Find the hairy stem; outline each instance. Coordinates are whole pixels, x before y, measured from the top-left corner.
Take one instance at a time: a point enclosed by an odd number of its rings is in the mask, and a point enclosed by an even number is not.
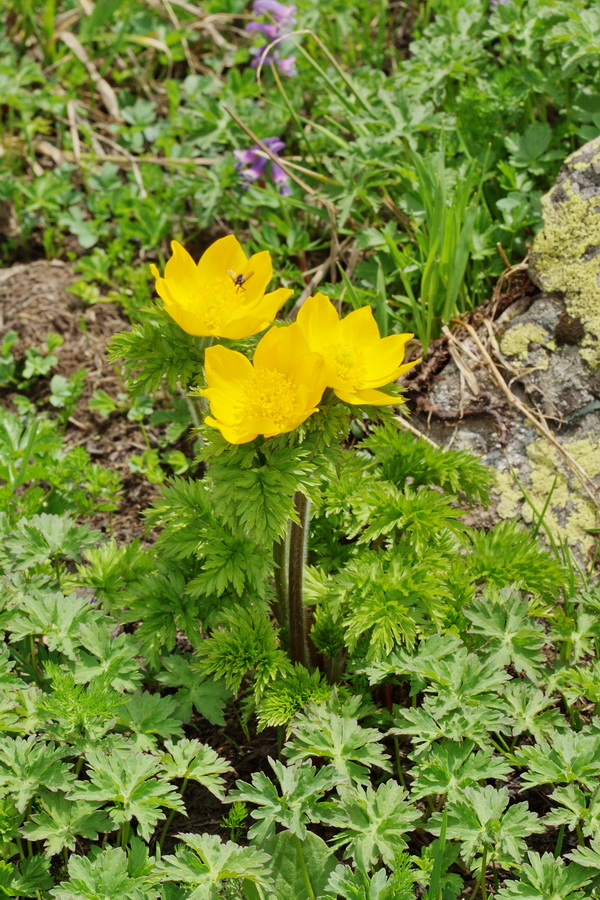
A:
[[[287,628],[288,602],[288,547],[289,531],[286,535],[274,543],[273,551],[274,567],[274,582],[277,600],[275,606],[275,611],[279,626],[285,632]]]
[[[310,501],[302,492],[296,492],[294,500],[299,522],[291,522],[289,551],[288,588],[288,599],[290,642],[290,654],[292,662],[307,665],[306,613],[303,600],[304,570],[307,549],[310,514]]]
[[[207,407],[205,398],[194,395],[186,394],[186,398],[194,427],[198,428],[202,424],[205,412]]]

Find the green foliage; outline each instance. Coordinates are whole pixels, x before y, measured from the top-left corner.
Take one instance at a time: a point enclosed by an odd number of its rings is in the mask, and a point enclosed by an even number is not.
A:
[[[186,846],[173,855],[164,857],[159,865],[158,870],[172,880],[189,885],[195,889],[188,896],[192,898],[207,898],[207,900],[216,900],[218,893],[217,889],[223,881],[233,879],[267,886],[271,884],[269,857],[259,850],[247,847],[241,847],[231,842],[223,842],[215,835],[182,834],[178,836]]]
[[[340,830],[333,842],[334,848],[346,847],[346,856],[355,860],[368,871],[372,871],[376,864],[382,862],[393,868],[399,850],[405,849],[407,845],[406,835],[415,828],[420,818],[418,810],[407,800],[407,793],[396,781],[389,781],[374,790],[370,785],[365,789],[358,784],[351,787],[340,786],[337,790],[339,802],[331,805],[329,813],[324,813],[324,822]]]
[[[545,898],[556,898],[560,900],[583,900],[588,894],[578,890],[590,882],[590,877],[583,867],[571,864],[566,866],[562,860],[554,858],[549,852],[542,855],[529,851],[528,856],[529,863],[523,864],[521,871],[521,879],[517,881],[508,881],[505,888],[501,889],[497,895],[500,900],[510,900],[510,898],[527,898],[527,900],[535,900]]]
[[[221,521],[236,530],[240,529],[257,545],[268,545],[285,534],[289,520],[294,518],[293,497],[296,490],[310,489],[313,469],[302,462],[304,454],[294,447],[276,446],[265,443],[259,450],[251,445],[230,448],[213,459],[210,466],[211,492],[213,502],[218,508]]]
[[[20,515],[49,514],[59,515],[70,512],[77,516],[98,510],[110,511],[116,509],[115,497],[122,487],[117,474],[92,463],[89,455],[83,447],[75,447],[69,450],[64,449],[62,436],[57,422],[39,414],[32,417],[28,414],[18,415],[0,407],[0,513],[5,513],[13,523]]]
[[[77,802],[69,801],[64,794],[42,793],[38,798],[40,812],[33,814],[29,825],[22,830],[22,834],[31,841],[43,840],[46,856],[51,857],[61,852],[65,848],[74,852],[78,836],[90,841],[97,841],[100,833],[110,832],[116,827],[106,814],[95,803]]]
[[[266,612],[256,609],[232,609],[222,616],[222,627],[214,631],[210,639],[203,642],[200,648],[202,667],[205,672],[224,680],[228,688],[235,692],[239,690],[243,678],[251,672],[255,680],[256,691],[260,695],[269,682],[273,681],[279,674],[289,669],[290,664],[285,653],[278,644],[276,634]]]
[[[300,763],[285,767],[280,762],[268,760],[279,782],[279,788],[261,772],[253,774],[251,783],[238,781],[235,791],[230,793],[230,798],[254,804],[257,808],[250,812],[250,816],[259,821],[249,829],[248,836],[260,842],[274,834],[275,824],[280,824],[301,841],[307,837],[307,824],[321,821],[323,808],[318,802],[340,779],[334,768],[328,765],[316,770],[313,766]]]
[[[163,807],[184,812],[185,808],[177,791],[158,777],[161,768],[159,760],[139,752],[116,750],[111,754],[100,750],[89,752],[87,756],[89,781],[82,782],[70,792],[73,799],[108,804],[107,813],[116,827],[137,820],[139,835],[148,842],[158,821],[164,818]]]
[[[553,597],[565,582],[565,573],[561,564],[547,553],[538,543],[525,533],[516,521],[506,521],[499,524],[488,532],[479,531],[472,534],[472,544],[471,569],[473,577],[477,582],[486,581],[497,587],[502,588],[514,583],[544,599]]]
[[[506,788],[497,789],[490,786],[480,788],[466,787],[463,792],[448,804],[448,815],[447,836],[461,842],[461,852],[467,864],[476,865],[478,856],[484,852],[490,860],[496,861],[505,868],[511,868],[520,863],[526,846],[525,838],[544,829],[537,816],[529,810],[526,803],[519,803],[508,806],[509,794]],[[436,812],[426,827],[435,834],[440,833],[441,815]]]
[[[163,313],[157,313],[156,317],[148,316],[142,324],[135,326],[132,331],[122,332],[113,338],[108,358],[116,362],[123,360],[124,371],[129,380],[130,390],[133,397],[151,393],[159,388],[164,378],[173,393],[180,383],[184,388],[191,384],[201,366],[202,360],[202,347],[198,340],[186,334],[169,318]]]
[[[39,789],[43,788],[50,791],[69,790],[74,779],[69,766],[63,760],[67,754],[66,748],[57,747],[55,744],[37,740],[33,735],[26,739],[5,737],[0,740],[0,783],[8,794],[13,798],[16,808],[20,812],[24,812],[29,801],[38,794]]]
[[[423,797],[445,794],[451,801],[458,796],[462,788],[475,785],[482,781],[505,778],[511,772],[511,768],[501,757],[493,755],[493,749],[489,747],[479,750],[473,741],[465,740],[459,743],[444,740],[437,744],[433,744],[426,757],[417,758],[417,763],[412,770],[413,780],[411,787],[411,796],[416,799]]]
[[[369,771],[372,766],[389,771],[391,768],[379,742],[379,731],[361,727],[356,719],[346,716],[339,716],[327,709],[326,705],[321,705],[297,716],[292,723],[292,736],[286,747],[285,756],[293,762],[320,757],[326,759],[338,774],[341,782],[347,782],[351,784],[369,784]]]
[[[278,725],[286,725],[291,722],[295,715],[304,709],[310,703],[318,703],[325,700],[330,696],[331,688],[323,679],[321,673],[317,670],[311,673],[299,663],[292,668],[288,668],[267,685],[257,704],[256,713],[258,721],[261,727]]]
[[[504,263],[497,244],[517,263],[540,224],[540,202],[567,153],[598,135],[598,27],[592,3],[526,0],[490,5],[472,0],[409,5],[366,0],[296,3],[298,34],[277,52],[294,53],[299,75],[283,79],[276,65],[263,67],[260,82],[249,64],[262,36],[241,31],[253,10],[242,0],[193,5],[113,0],[65,11],[52,0],[8,0],[0,42],[2,263],[44,256],[70,259],[80,279],[70,290],[85,304],[119,303],[133,327],[114,336],[110,354],[129,380],[128,394],[96,390],[89,406],[99,417],[122,416],[161,432],[128,461],[136,480],[161,485],[146,519],[150,535],[122,546],[111,538],[111,513],[119,503],[120,479],[63,434],[84,387],[85,370],[56,375],[60,337],[24,349],[14,330],[0,339],[0,386],[11,407],[0,411],[0,688],[0,895],[25,898],[168,900],[456,900],[459,896],[563,900],[596,900],[600,888],[599,597],[512,521],[487,532],[466,527],[463,512],[487,500],[491,475],[470,452],[435,449],[397,426],[391,411],[350,412],[326,395],[319,412],[290,434],[233,448],[207,427],[194,434],[196,462],[181,450],[192,420],[183,394],[201,387],[204,340],[186,335],[155,303],[148,262],[164,270],[168,238],[179,238],[197,258],[210,240],[228,231],[243,234],[248,252],[269,249],[282,284],[296,291],[284,317],[311,278],[345,310],[370,304],[383,335],[414,330],[425,348],[444,323],[489,297]],[[282,196],[267,176],[244,186],[232,155],[254,143],[232,120],[229,109],[259,138],[285,134],[284,162],[308,184]],[[298,491],[311,499],[302,647],[296,641],[285,574],[286,540]],[[220,823],[225,802],[231,842],[201,831]],[[226,794],[238,770],[246,777]],[[187,810],[186,834],[175,835]]]

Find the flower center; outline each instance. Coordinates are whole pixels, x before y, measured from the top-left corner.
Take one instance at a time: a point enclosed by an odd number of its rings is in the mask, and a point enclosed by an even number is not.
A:
[[[273,370],[261,370],[256,373],[256,380],[254,389],[248,391],[248,413],[253,417],[265,417],[269,419],[278,427],[285,426],[296,414],[298,399],[297,389],[291,380],[281,373]]]
[[[202,316],[208,331],[218,333],[224,322],[230,318],[232,310],[245,305],[245,288],[236,284],[231,276],[225,275],[196,286],[192,294],[192,300],[191,307],[199,312]]]
[[[354,347],[346,345],[336,345],[331,348],[329,356],[333,368],[338,379],[346,382],[359,383],[364,369],[364,365],[361,352]]]

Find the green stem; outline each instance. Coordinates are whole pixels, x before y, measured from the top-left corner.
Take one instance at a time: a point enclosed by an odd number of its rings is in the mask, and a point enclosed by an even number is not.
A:
[[[297,855],[307,892],[310,900],[316,900],[316,898],[308,873],[302,846],[302,843],[299,838],[295,835],[295,840]]]
[[[168,833],[168,832],[176,811],[175,809],[171,809],[164,826],[159,840],[159,846],[162,854],[163,845]],[[180,795],[183,796],[188,782],[188,776],[183,778]]]
[[[32,633],[29,636],[31,662],[34,672],[41,676],[41,672],[38,660],[36,643],[35,642],[35,637]]]
[[[482,900],[487,900],[486,875],[487,866],[488,848],[484,846],[482,857],[480,877],[473,893],[471,900],[475,900],[479,890],[481,887],[481,892]]]
[[[52,556],[52,564],[57,582],[58,588],[61,591],[61,574],[60,563],[59,558],[57,553]]]
[[[288,601],[290,640],[290,654],[292,662],[307,665],[306,613],[303,600],[304,570],[306,558],[310,512],[310,501],[302,492],[296,492],[294,500],[299,522],[292,522],[290,530],[288,584]]]
[[[559,857],[562,851],[562,847],[566,825],[566,823],[562,823],[560,827],[558,832],[556,844],[554,854],[555,858]]]

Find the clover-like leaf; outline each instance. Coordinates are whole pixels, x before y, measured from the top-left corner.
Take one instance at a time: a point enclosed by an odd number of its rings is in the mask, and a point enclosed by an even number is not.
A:
[[[280,824],[303,841],[306,836],[306,824],[321,821],[321,815],[318,802],[341,778],[332,766],[325,766],[317,771],[314,767],[301,762],[285,767],[279,761],[268,760],[279,782],[280,788],[262,772],[254,773],[251,783],[238,782],[235,790],[229,793],[228,799],[233,801],[237,800],[251,803],[258,807],[251,812],[252,818],[259,820],[248,832],[249,837],[259,842],[273,833],[275,822]]]
[[[507,881],[505,886],[496,894],[497,900],[545,900],[585,900],[589,895],[578,890],[591,881],[591,874],[579,865],[566,865],[564,861],[548,853],[541,855],[534,852],[528,852],[528,863],[523,863],[520,869],[520,881]]]
[[[112,821],[119,826],[126,822],[137,820],[139,833],[144,840],[149,840],[158,821],[165,818],[163,807],[185,813],[185,808],[179,794],[171,785],[160,779],[161,767],[160,761],[154,757],[139,752],[116,750],[111,755],[101,751],[90,751],[87,758],[89,782],[79,782],[69,795],[71,799],[112,804],[106,809]]]
[[[339,802],[335,800],[322,804],[321,817],[323,821],[339,830],[333,840],[333,848],[347,847],[346,856],[350,856],[369,872],[379,861],[391,867],[398,852],[407,846],[405,835],[414,830],[421,818],[421,812],[409,802],[407,792],[395,781],[391,780],[374,789],[369,785],[366,789],[359,785],[338,787]]]
[[[75,778],[70,766],[62,761],[68,752],[68,748],[60,747],[39,740],[33,735],[26,739],[7,737],[0,739],[0,783],[14,798],[16,807],[20,812],[24,811],[30,799],[37,795],[41,787],[51,791],[68,791]]]
[[[31,841],[44,840],[46,856],[51,857],[64,849],[75,850],[76,838],[79,836],[91,841],[97,840],[98,834],[112,831],[116,826],[103,811],[99,810],[98,804],[79,801],[75,802],[70,801],[61,793],[54,794],[43,792],[38,799],[40,810],[32,814],[29,821],[22,829],[22,834]]]
[[[284,754],[292,761],[321,757],[328,759],[341,778],[349,782],[367,784],[369,780],[369,770],[373,765],[390,772],[391,767],[381,742],[382,734],[375,729],[362,727],[355,718],[338,716],[323,705],[318,705],[295,718],[292,725],[293,734],[286,744]]]
[[[451,742],[446,740],[438,744],[432,744],[426,756],[420,756],[417,765],[410,771],[414,779],[411,788],[411,796],[416,799],[435,794],[447,794],[449,799],[453,799],[461,788],[489,779],[503,778],[512,770],[503,758],[493,755],[493,748],[489,747],[477,751],[474,741]]]
[[[269,857],[263,851],[249,847],[242,847],[230,841],[222,842],[218,836],[206,834],[179,834],[178,839],[184,842],[187,847],[178,849],[175,854],[166,856],[158,863],[157,870],[165,879],[188,885],[193,889],[186,896],[191,900],[216,900],[218,893],[218,887],[228,880],[243,880],[268,887],[271,883],[271,871],[269,865]]]
[[[211,747],[196,740],[183,739],[176,743],[165,741],[165,753],[161,759],[161,764],[170,779],[178,778],[195,781],[201,784],[217,797],[222,798],[224,782],[223,774],[232,770],[230,765],[217,754]]]
[[[463,790],[461,795],[448,803],[447,838],[460,841],[462,855],[466,862],[473,867],[477,866],[476,858],[486,851],[489,861],[496,861],[505,868],[512,868],[520,862],[526,847],[525,838],[532,834],[542,832],[544,827],[537,815],[529,811],[526,802],[508,806],[509,794],[506,788],[497,789],[489,786],[474,788],[469,786]],[[435,813],[428,822],[427,829],[438,836],[441,828],[441,813]]]

